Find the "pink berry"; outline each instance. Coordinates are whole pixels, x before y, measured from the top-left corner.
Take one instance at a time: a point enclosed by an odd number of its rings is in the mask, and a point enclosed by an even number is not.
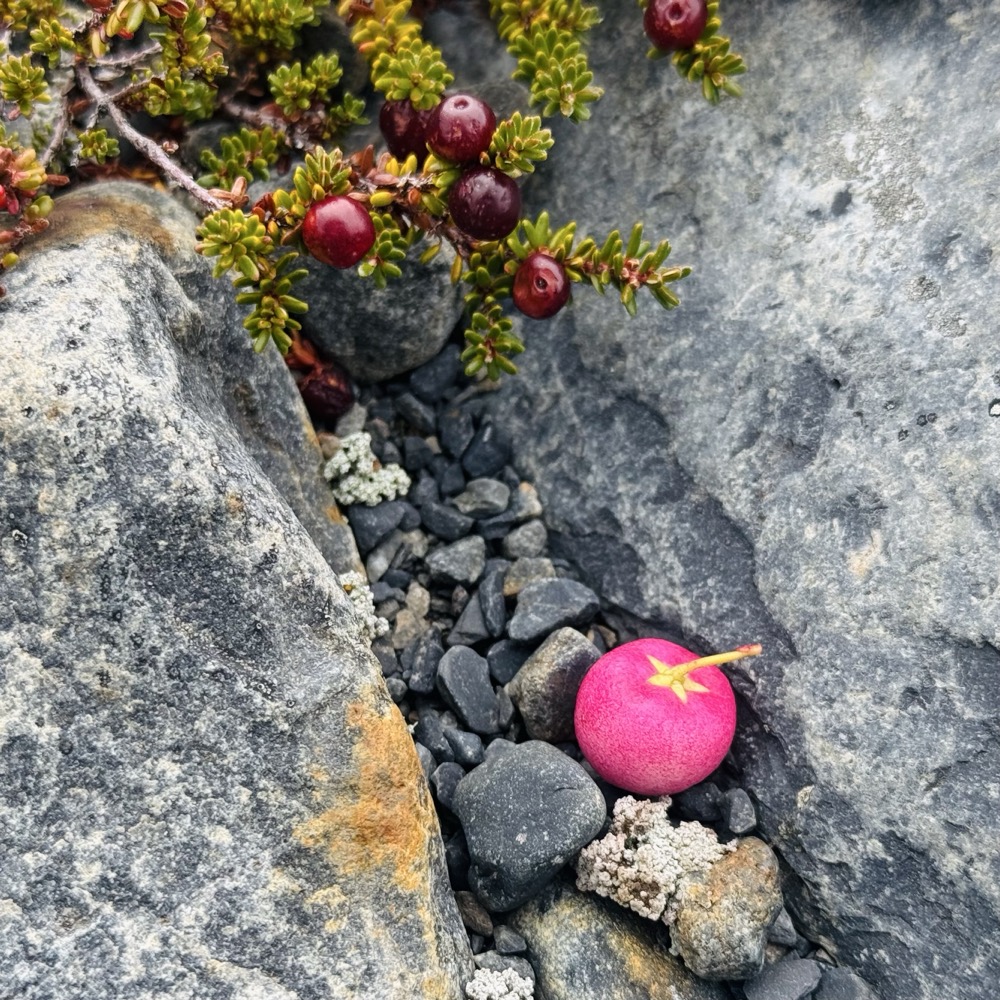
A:
[[[655,47],[664,51],[674,51],[688,49],[695,45],[704,30],[708,17],[706,0],[651,0],[644,12],[643,22],[645,33]]]
[[[586,758],[606,781],[628,791],[643,795],[675,794],[700,782],[719,766],[731,745],[736,723],[735,699],[728,680],[715,664],[759,653],[760,646],[748,646],[720,656],[701,658],[674,643],[658,639],[641,639],[621,645],[600,658],[587,673],[579,689],[575,709],[575,736]]]
[[[427,154],[426,138],[428,123],[431,112],[416,109],[409,100],[385,101],[379,113],[379,126],[390,152],[400,161],[412,154],[416,155],[421,161]]]
[[[366,208],[357,201],[343,195],[331,195],[311,205],[307,211],[300,234],[306,247],[314,257],[322,262],[337,268],[348,268],[359,262],[373,246],[376,236],[374,225]]]
[[[553,316],[566,304],[570,293],[570,283],[562,264],[543,251],[533,251],[519,266],[514,278],[512,295],[514,304],[523,314],[535,319],[541,319]]]
[[[470,237],[479,240],[498,240],[508,235],[516,226],[520,216],[521,200],[519,188],[513,179],[499,170],[489,167],[475,167],[464,172],[451,188],[449,193],[448,206],[455,224]]]
[[[431,111],[427,129],[427,142],[433,152],[441,158],[459,164],[475,162],[489,147],[496,125],[495,113],[486,103],[469,95],[459,94],[445,98]]]

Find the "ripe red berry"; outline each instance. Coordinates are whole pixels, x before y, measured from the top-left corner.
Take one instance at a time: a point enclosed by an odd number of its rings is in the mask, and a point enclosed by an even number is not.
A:
[[[312,204],[306,213],[301,232],[302,238],[309,252],[319,261],[338,268],[350,268],[363,258],[375,242],[376,234],[372,220],[366,208],[357,201],[343,195],[333,195]]]
[[[467,170],[452,187],[449,193],[448,208],[456,225],[468,235],[479,240],[498,240],[508,235],[516,226],[520,215],[521,199],[519,188],[513,179],[499,170],[489,167],[478,167]]]
[[[416,109],[409,100],[385,101],[379,113],[379,126],[390,152],[399,160],[403,160],[412,153],[422,160],[427,154],[426,138],[428,122],[431,112]]]
[[[459,164],[477,161],[481,153],[488,149],[496,126],[496,117],[493,111],[486,103],[470,95],[458,94],[444,99],[431,111],[427,132],[427,142],[434,153],[443,159]]]
[[[566,304],[570,293],[570,283],[562,264],[543,251],[534,251],[520,265],[515,275],[513,286],[513,303],[525,315],[535,319],[543,319],[553,316]]]
[[[645,33],[656,48],[665,51],[675,51],[691,48],[698,40],[706,25],[708,16],[706,0],[651,0],[645,10],[643,21]]]

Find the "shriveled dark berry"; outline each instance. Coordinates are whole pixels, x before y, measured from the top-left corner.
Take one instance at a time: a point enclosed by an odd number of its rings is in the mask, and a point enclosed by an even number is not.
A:
[[[483,101],[470,95],[460,94],[445,98],[431,111],[426,134],[427,142],[433,152],[441,158],[459,164],[476,162],[480,155],[488,149],[496,126],[496,117],[492,109]]]
[[[515,275],[512,292],[514,305],[525,315],[535,319],[550,318],[566,304],[570,293],[570,283],[563,265],[544,251],[534,251],[521,263]]]
[[[333,423],[346,413],[354,403],[354,396],[349,377],[343,369],[331,363],[324,363],[313,369],[299,382],[298,387],[307,408],[313,416]]]
[[[371,248],[376,238],[375,228],[367,209],[357,201],[342,195],[333,195],[312,204],[306,213],[301,232],[305,246],[314,257],[322,262],[337,268],[348,268],[359,262]]]
[[[428,122],[431,111],[417,110],[409,100],[385,101],[379,113],[379,127],[391,154],[401,161],[413,153],[421,160],[427,155],[426,139]]]
[[[708,16],[706,0],[651,0],[645,10],[643,21],[645,33],[655,47],[663,51],[676,51],[691,48],[698,40],[706,25]]]
[[[480,240],[498,240],[508,235],[516,226],[520,216],[521,198],[518,186],[511,177],[492,167],[477,167],[465,171],[449,191],[448,206],[455,224],[472,238]]]

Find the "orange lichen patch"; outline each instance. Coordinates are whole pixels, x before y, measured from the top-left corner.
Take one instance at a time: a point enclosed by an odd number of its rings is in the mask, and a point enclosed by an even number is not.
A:
[[[332,866],[345,874],[369,872],[379,868],[389,870],[397,888],[413,893],[428,883],[428,841],[437,824],[413,744],[398,709],[390,703],[385,711],[375,704],[375,695],[347,706],[346,721],[356,734],[352,772],[336,782],[324,781],[320,799],[328,804],[322,813],[300,824],[293,832],[296,839],[306,847],[324,849]],[[323,769],[313,767],[314,780]]]
[[[244,514],[246,507],[245,502],[242,495],[238,491],[232,490],[228,490],[225,495],[225,505],[228,513],[233,516],[238,516]]]
[[[346,520],[339,508],[335,505],[326,507],[325,511],[329,519],[336,524],[345,524]]]

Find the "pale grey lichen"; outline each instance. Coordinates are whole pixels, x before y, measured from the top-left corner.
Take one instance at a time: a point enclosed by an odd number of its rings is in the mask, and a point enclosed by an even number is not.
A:
[[[393,464],[383,467],[371,450],[371,436],[365,432],[358,432],[341,438],[340,447],[324,465],[323,476],[331,482],[331,487],[338,503],[346,506],[357,504],[372,506],[405,494],[410,488],[410,478],[400,466]]]
[[[610,898],[649,919],[671,922],[673,915],[669,905],[682,879],[687,875],[705,871],[734,846],[719,843],[714,831],[695,822],[683,822],[675,826],[668,817],[669,798],[653,801],[624,796],[616,802],[611,826],[606,836],[582,849],[577,862],[577,888]]]
[[[512,969],[496,970],[478,969],[471,980],[465,987],[466,997],[470,1000],[533,1000],[533,987],[531,981],[521,976]]]
[[[338,575],[338,581],[348,595],[354,610],[361,624],[362,633],[369,643],[388,632],[391,626],[387,620],[376,615],[373,595],[365,577],[357,572],[352,571]]]

